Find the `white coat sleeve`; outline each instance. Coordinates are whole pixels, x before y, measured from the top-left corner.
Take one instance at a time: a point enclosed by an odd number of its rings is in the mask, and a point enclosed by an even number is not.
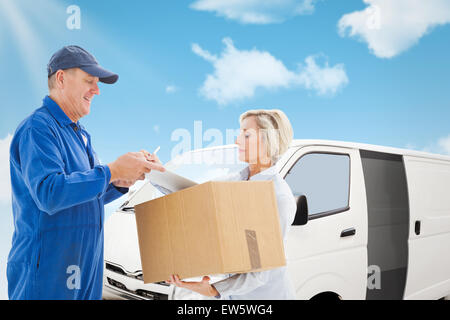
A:
[[[213,285],[219,293],[222,299],[223,298],[233,295],[244,295],[254,290],[259,287],[264,285],[270,280],[270,276],[271,270],[259,272],[254,272],[239,274],[235,274],[228,278],[224,280],[214,283]]]

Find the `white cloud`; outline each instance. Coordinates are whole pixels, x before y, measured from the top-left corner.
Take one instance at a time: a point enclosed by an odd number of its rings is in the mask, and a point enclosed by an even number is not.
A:
[[[371,52],[378,57],[383,58],[391,58],[410,48],[418,42],[420,38],[427,34],[436,26],[450,23],[450,0],[362,0],[368,5],[366,9],[350,13],[343,16],[338,23],[338,27],[340,35],[354,37],[367,43]]]
[[[14,229],[12,208],[10,204],[6,205],[0,203],[0,210],[2,218],[0,225],[0,274],[2,275],[0,278],[0,300],[8,300],[8,288],[6,274],[7,260],[11,246],[11,242],[13,235]]]
[[[449,136],[439,139],[438,143],[439,149],[440,149],[442,153],[450,155],[450,135],[447,135]]]
[[[170,86],[167,86],[165,90],[167,94],[175,93],[178,89],[177,87],[173,85],[168,85]]]
[[[330,68],[327,61],[320,67],[316,62],[317,56],[310,56],[305,59],[305,65],[299,64],[299,70],[295,72],[287,69],[283,63],[266,51],[250,50],[237,50],[229,37],[222,40],[226,46],[220,57],[214,55],[203,49],[197,44],[192,45],[193,52],[212,64],[215,70],[213,74],[209,74],[200,90],[201,94],[208,99],[214,100],[223,105],[235,100],[253,97],[257,88],[273,89],[297,86],[310,90],[314,90],[320,95],[334,94],[349,82],[343,65],[340,64]]]
[[[9,153],[9,149],[12,139],[12,135],[8,134],[5,139],[0,139],[0,177],[2,177],[0,181],[0,204],[9,204],[11,200],[11,193],[10,176]]]
[[[418,147],[417,145],[413,144],[410,143],[405,146],[406,149],[415,150],[437,154],[450,155],[450,133],[448,136],[439,138],[438,140],[428,144],[427,146],[423,147]]]
[[[342,63],[330,68],[326,60],[323,67],[317,66],[314,56],[310,56],[305,59],[306,65],[298,75],[298,82],[306,88],[316,90],[318,94],[323,95],[330,94],[334,94],[344,86],[348,84],[348,78]]]
[[[247,24],[265,24],[282,22],[292,16],[310,14],[314,11],[314,4],[317,0],[197,0],[189,6],[193,9],[201,11],[216,12],[217,15],[225,17],[232,20],[237,20],[242,23]]]

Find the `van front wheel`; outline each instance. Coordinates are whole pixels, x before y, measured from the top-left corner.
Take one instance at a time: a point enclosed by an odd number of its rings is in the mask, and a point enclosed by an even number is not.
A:
[[[324,292],[315,296],[310,299],[312,301],[337,301],[342,300],[342,297],[337,294],[333,292]]]

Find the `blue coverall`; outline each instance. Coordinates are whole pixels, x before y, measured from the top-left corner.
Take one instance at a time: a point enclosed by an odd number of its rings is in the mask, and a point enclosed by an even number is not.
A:
[[[7,267],[8,291],[9,299],[102,299],[104,226],[104,205],[118,198],[129,190],[125,188],[118,188],[110,184],[111,173],[108,166],[100,164],[91,144],[91,137],[78,122],[74,123],[50,97],[46,96],[43,101],[43,106],[35,111],[20,124],[15,133],[10,148],[10,162],[12,193],[12,205],[15,229]]]

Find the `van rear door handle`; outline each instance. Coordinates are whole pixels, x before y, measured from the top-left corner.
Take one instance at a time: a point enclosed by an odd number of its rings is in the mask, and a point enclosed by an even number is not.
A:
[[[420,235],[421,231],[421,221],[417,220],[416,222],[415,220],[415,233],[416,235]]]
[[[342,231],[340,236],[341,238],[355,235],[356,233],[356,232],[355,228],[348,228],[350,229],[346,229]]]

